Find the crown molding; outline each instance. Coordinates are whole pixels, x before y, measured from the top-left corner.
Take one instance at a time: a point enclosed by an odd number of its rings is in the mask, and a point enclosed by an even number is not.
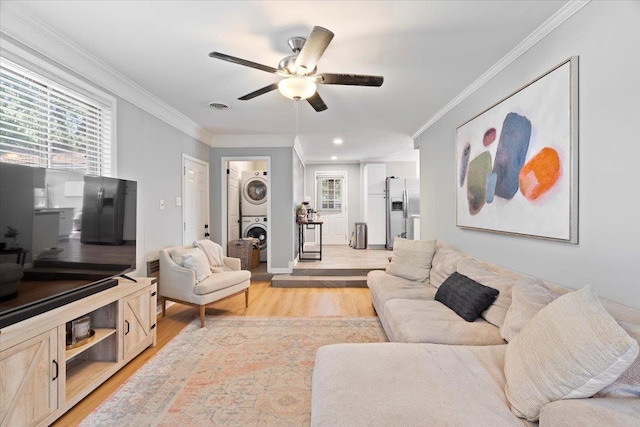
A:
[[[592,0],[570,0],[553,15],[537,28],[515,47],[488,70],[429,119],[412,137],[419,142],[419,137],[422,133],[433,125],[446,114],[462,102],[517,59],[563,23]]]
[[[293,135],[283,134],[242,134],[238,135],[216,135],[213,139],[211,146],[218,148],[242,147],[243,148],[265,148],[288,147],[294,147],[295,143],[295,138]]]
[[[2,25],[0,33],[9,37],[24,45],[57,64],[69,69],[94,84],[124,99],[188,135],[210,146],[213,142],[213,135],[200,125],[150,93],[115,70],[64,37],[42,22],[24,12],[16,3],[2,2],[0,8],[2,12]],[[7,42],[6,38],[3,43]]]

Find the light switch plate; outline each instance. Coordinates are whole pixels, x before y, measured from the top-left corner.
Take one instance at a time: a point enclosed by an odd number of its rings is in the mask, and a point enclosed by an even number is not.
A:
[[[181,207],[182,205],[182,201],[181,197],[176,197],[175,202],[176,207]]]

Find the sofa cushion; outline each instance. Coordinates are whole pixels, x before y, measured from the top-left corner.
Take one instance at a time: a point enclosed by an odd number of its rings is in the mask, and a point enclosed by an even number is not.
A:
[[[507,312],[511,304],[511,294],[513,285],[517,280],[526,276],[520,274],[510,270],[473,258],[467,258],[458,262],[457,271],[475,281],[484,285],[498,290],[499,294],[497,298],[481,315],[487,321],[498,327],[502,325]]]
[[[640,416],[640,399],[618,398],[599,398],[595,399],[576,399],[555,401],[545,405],[541,408],[540,419],[540,425],[547,427],[572,427],[595,426],[620,427],[627,427],[639,424]]]
[[[640,356],[638,356],[631,366],[624,371],[613,383],[607,386],[594,395],[596,397],[627,397],[640,398]],[[640,323],[634,323],[618,320],[618,324],[634,339],[640,344]],[[636,312],[639,317],[640,313]]]
[[[483,345],[504,344],[504,340],[500,337],[499,329],[480,318],[473,322],[467,322],[446,306],[438,301],[420,300],[409,300],[393,299],[385,303],[383,315],[388,328],[385,330],[390,341],[401,342],[446,344],[461,345]]]
[[[468,258],[468,256],[444,244],[440,243],[436,245],[436,251],[433,258],[429,281],[431,285],[437,288],[443,283],[445,279],[455,272],[458,264],[462,260]]]
[[[191,270],[195,271],[196,275],[196,282],[200,282],[202,281],[211,275],[211,272],[209,263],[205,253],[201,249],[197,248],[193,248],[183,253],[182,254],[182,266]]]
[[[369,344],[338,344],[321,347],[317,352],[312,381],[311,427],[400,426],[406,427],[423,426],[471,426],[480,424],[490,426],[522,426],[531,424],[514,416],[509,410],[504,393],[504,374],[502,370],[505,346],[468,347],[421,344],[373,343]]]
[[[386,301],[393,299],[408,299],[433,300],[435,295],[436,289],[427,283],[418,282],[388,274],[384,271],[380,270],[372,270],[367,275],[367,285],[370,289],[374,306],[380,315]]]
[[[241,270],[239,271],[228,271],[217,274],[213,274],[195,286],[194,293],[198,295],[203,295],[223,289],[227,288],[245,281],[249,281],[251,277],[251,272],[246,270]]]
[[[511,299],[512,301],[500,330],[502,337],[509,343],[537,313],[544,307],[560,296],[550,289],[543,281],[529,277],[524,277],[515,282],[513,287]]]
[[[589,397],[611,383],[634,362],[638,354],[638,343],[629,336],[606,311],[591,288],[587,287],[580,290],[563,295],[538,312],[508,345],[505,360],[505,373],[507,380],[505,391],[515,415],[533,421],[538,420],[541,407],[550,402],[561,399]]]
[[[466,321],[471,322],[478,318],[481,312],[494,302],[498,295],[499,291],[476,282],[469,278],[457,272],[455,272],[439,287],[435,295],[435,300],[441,302],[452,310]]]
[[[436,241],[412,240],[395,237],[394,242],[393,255],[389,264],[387,265],[386,272],[393,275],[415,281],[424,282],[429,279],[432,261],[434,254],[436,245]]]

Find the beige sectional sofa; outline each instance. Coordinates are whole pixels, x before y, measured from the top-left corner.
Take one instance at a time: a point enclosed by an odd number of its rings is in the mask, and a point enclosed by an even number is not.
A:
[[[544,314],[563,309],[559,297],[571,290],[478,260],[439,243],[432,260],[428,279],[422,282],[395,276],[384,271],[371,271],[368,276],[373,304],[390,343],[364,344],[340,344],[321,347],[317,354],[312,383],[312,426],[460,426],[477,425],[498,426],[537,425],[551,426],[586,425],[640,425],[640,359],[637,354],[640,337],[640,311],[609,301],[601,300],[603,312],[626,338],[616,341],[616,350],[624,342],[631,365],[616,381],[589,399],[558,399],[549,403],[543,402],[530,413],[530,403],[514,386],[509,390],[507,379],[514,385],[523,377],[515,357],[522,358],[522,369],[532,371],[528,354],[522,355],[525,342],[540,340],[541,351],[562,345],[562,341],[544,345],[547,331],[555,327],[543,315],[531,317],[547,303],[542,304],[531,313],[532,302],[552,295],[559,302],[546,308]],[[434,298],[438,289],[449,276],[456,271],[479,283],[500,290],[499,298],[473,322],[467,322]],[[563,324],[576,322],[576,328],[589,336],[582,321],[592,313],[583,315],[556,318]],[[585,290],[566,296],[583,295],[588,298],[591,290]],[[524,381],[537,381],[538,372],[529,372],[531,377]],[[522,411],[530,421],[513,414]],[[512,358],[512,363],[505,369],[505,358]],[[530,335],[542,329],[542,338]],[[575,397],[564,392],[561,396]],[[527,323],[537,324],[526,328]]]

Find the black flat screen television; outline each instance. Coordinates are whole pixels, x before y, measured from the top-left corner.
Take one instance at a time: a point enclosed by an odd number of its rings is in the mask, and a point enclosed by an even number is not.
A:
[[[0,273],[0,328],[9,325],[117,285],[116,277],[136,268],[136,238],[137,182],[128,180],[85,175],[73,172],[11,164],[0,162],[0,264],[4,264]],[[18,283],[11,278],[23,273]]]

